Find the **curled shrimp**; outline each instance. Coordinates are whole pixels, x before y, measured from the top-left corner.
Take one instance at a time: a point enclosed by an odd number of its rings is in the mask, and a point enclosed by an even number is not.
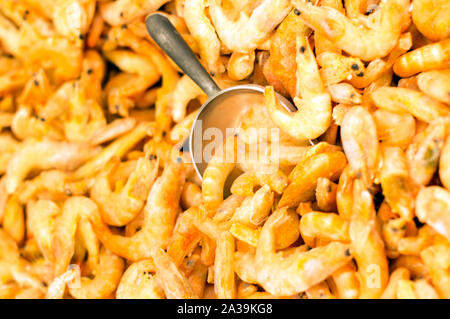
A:
[[[15,140],[11,134],[6,133],[0,135],[0,174],[4,174],[6,172],[8,164],[10,160],[15,152],[19,147],[20,143]]]
[[[175,122],[179,123],[181,121],[185,118],[187,107],[189,102],[193,99],[199,97],[204,96],[204,93],[197,84],[190,79],[186,74],[180,78],[173,92],[172,101],[172,116]]]
[[[252,196],[245,199],[239,208],[237,208],[233,217],[231,220],[233,222],[239,222],[249,226],[257,226],[263,223],[269,214],[271,210],[273,203],[274,199],[274,195],[271,191],[269,185],[264,185]]]
[[[53,201],[47,200],[40,200],[36,202],[32,202],[27,205],[27,222],[28,228],[35,239],[39,248],[46,259],[50,261],[54,261],[53,254],[53,240],[56,217],[61,214],[61,210]]]
[[[450,108],[437,100],[421,92],[414,90],[404,88],[392,87],[381,87],[371,93],[371,97],[376,106],[383,109],[396,113],[402,113],[409,112],[417,118],[428,123],[442,116],[446,116],[450,114]]]
[[[353,207],[351,220],[349,230],[352,254],[356,261],[358,268],[358,274],[360,277],[360,298],[376,298],[380,296],[387,284],[389,271],[384,244],[376,224],[376,214],[374,209],[372,196],[366,188],[364,181],[357,179],[353,183]]]
[[[100,3],[100,11],[103,18],[107,23],[113,26],[119,26],[130,22],[136,18],[143,16],[155,11],[165,4],[169,0],[153,0],[149,1],[131,0],[119,0],[112,2],[104,2]]]
[[[278,204],[278,207],[288,206],[293,207],[297,206],[301,202],[312,200],[314,197],[318,178],[325,177],[331,180],[337,180],[344,169],[347,162],[345,156],[342,152],[333,152],[320,153],[309,157],[297,165],[290,177],[289,177],[291,181],[285,190]]]
[[[440,70],[424,72],[417,76],[417,85],[423,92],[440,101],[447,104],[450,104],[450,69],[446,69],[444,70]]]
[[[407,53],[398,58],[393,65],[393,69],[396,74],[402,77],[408,77],[416,74],[420,72],[431,71],[429,70],[449,68],[450,64],[450,39],[444,40],[423,46]]]
[[[231,187],[231,193],[234,194],[244,196],[249,196],[253,195],[255,186],[259,186],[268,185],[270,188],[272,190],[279,194],[282,194],[288,183],[286,175],[282,171],[278,171],[272,174],[267,173],[255,172],[248,172],[241,175],[235,179]]]
[[[450,23],[448,17],[450,14],[450,6],[448,2],[444,0],[430,1],[432,0],[412,0],[412,20],[419,31],[428,38],[433,41],[444,40],[450,36]]]
[[[279,106],[274,93],[273,87],[266,87],[264,95],[267,109],[273,122],[279,126],[282,130],[293,138],[299,140],[313,139],[316,138],[325,132],[331,124],[331,100],[329,94],[325,92],[314,56],[308,41],[307,37],[297,37],[297,54],[296,58],[297,64],[297,96],[294,97],[294,102],[299,110],[291,114],[286,111]]]
[[[285,90],[292,97],[296,95],[296,79],[292,76],[292,72],[297,69],[296,62],[296,36],[302,36],[309,35],[310,31],[293,11],[292,11],[281,23],[271,38],[270,45],[270,55],[266,63],[263,63],[263,73],[270,85],[273,85],[278,92],[283,93]]]
[[[79,144],[63,142],[29,140],[23,144],[19,150],[14,155],[9,162],[6,175],[6,189],[8,193],[13,193],[25,177],[26,178],[30,171],[37,169],[44,170],[54,168],[66,170],[73,170],[88,159],[97,153],[98,149]],[[30,161],[30,156],[36,160]]]
[[[107,175],[101,174],[96,180],[91,189],[91,195],[93,200],[98,204],[104,221],[108,224],[114,226],[123,226],[129,223],[142,210],[145,201],[152,185],[157,176],[159,167],[158,160],[152,156],[150,159],[143,157],[138,160],[135,170],[130,175],[125,185],[120,189],[113,192],[110,186]]]
[[[399,114],[378,108],[372,115],[376,125],[378,138],[383,145],[400,147],[404,149],[410,144],[416,133],[416,123],[414,117],[409,114]]]
[[[274,29],[288,14],[291,9],[291,4],[285,0],[277,0],[273,1],[267,0],[263,0],[261,4],[249,16],[242,12],[238,20],[234,21],[227,17],[221,5],[222,0],[211,0],[209,10],[210,15],[220,39],[226,47],[235,52],[247,53],[254,49],[265,40]]]
[[[168,254],[161,249],[155,249],[152,255],[153,260],[155,265],[157,276],[159,283],[168,299],[198,299],[198,298],[188,280],[184,274],[180,271]]]
[[[382,165],[380,173],[380,178],[384,196],[386,201],[395,213],[397,213],[405,220],[412,220],[413,216],[414,200],[409,178],[409,174],[406,157],[404,153],[400,148],[392,147],[382,147]]]
[[[445,189],[450,190],[450,137],[447,137],[444,147],[441,154],[439,166],[439,171],[440,177],[442,184],[447,188]]]
[[[200,56],[204,61],[208,70],[213,74],[223,73],[225,69],[220,59],[220,54],[221,44],[216,34],[214,27],[205,12],[206,2],[202,0],[186,0],[184,3],[184,7],[183,16],[186,22],[187,27],[200,47]]]
[[[126,270],[123,275],[117,288],[116,295],[116,299],[164,299],[165,297],[164,292],[160,286],[155,275],[155,266],[152,260],[144,260],[131,264]]]
[[[296,0],[293,5],[301,12],[300,18],[309,26],[317,32],[324,35],[330,40],[339,48],[354,56],[366,61],[372,60],[386,56],[396,45],[406,20],[409,20],[408,7],[409,9],[409,0],[397,0],[382,2],[379,9],[371,15],[372,21],[368,27],[356,23],[342,13],[333,8],[322,6],[317,8],[310,3]],[[359,38],[359,42],[354,40]]]
[[[448,274],[449,262],[450,250],[448,245],[441,245],[437,244],[429,247],[422,251],[420,255],[422,260],[429,272],[429,276],[431,279],[431,281],[441,297],[446,298],[450,298],[450,275]]]
[[[450,237],[450,193],[446,190],[437,186],[429,186],[431,187],[423,188],[418,194],[416,200],[416,215],[420,221],[432,227],[435,231],[449,239]]]
[[[277,296],[290,296],[306,290],[316,284],[322,281],[350,261],[351,257],[348,245],[336,242],[304,252],[297,250],[286,256],[281,252],[275,252],[275,239],[274,226],[287,217],[288,208],[281,208],[274,212],[265,223],[262,229],[255,257],[256,278],[266,291]]]
[[[434,173],[438,167],[440,154],[445,142],[445,139],[450,126],[449,118],[442,118],[436,120],[428,125],[428,127],[423,131],[416,135],[413,141],[409,146],[406,152],[408,167],[411,179],[418,185],[427,185],[432,178]]]
[[[98,238],[108,250],[129,260],[136,261],[151,258],[152,247],[166,247],[172,234],[179,208],[179,201],[185,180],[185,170],[183,164],[175,163],[168,164],[161,176],[156,180],[151,189],[147,199],[147,203],[143,210],[145,215],[143,224],[140,230],[130,237],[114,234],[102,220],[98,212],[93,216],[91,216],[91,221]]]
[[[56,31],[60,34],[74,41],[79,40],[81,35],[82,37],[86,34],[89,27],[94,16],[96,5],[96,1],[88,0],[89,1],[71,0],[58,1],[58,5],[55,6],[53,10],[53,21]]]
[[[244,53],[234,52],[231,56],[227,66],[228,75],[230,79],[238,81],[243,80],[250,76],[253,72],[254,68],[255,56],[255,51],[253,50],[248,53]]]
[[[302,234],[302,238],[315,239],[315,238],[329,240],[334,241],[349,242],[350,240],[348,231],[349,223],[342,217],[334,213],[311,212],[306,214],[301,218],[300,223],[300,233]]]
[[[354,172],[359,172],[367,185],[370,185],[374,178],[379,158],[379,147],[376,126],[372,116],[364,107],[355,107],[345,114],[341,127],[341,132],[343,147],[348,160],[351,167]]]
[[[52,245],[55,264],[55,274],[60,275],[66,271],[75,250],[75,236],[78,228],[83,229],[83,235],[87,239],[85,243],[89,251],[89,256],[88,263],[90,268],[97,263],[99,247],[98,241],[93,232],[91,226],[88,221],[91,215],[95,214],[98,210],[97,206],[93,201],[88,198],[79,196],[70,198],[64,203],[62,213],[56,221],[54,228],[54,235]]]
[[[12,120],[11,125],[11,129],[15,136],[20,139],[23,140],[27,138],[35,138],[39,139],[45,136],[57,140],[62,140],[64,139],[62,131],[53,126],[51,122],[42,117],[37,116],[33,116],[31,108],[26,106],[21,106],[15,113]]]
[[[347,83],[337,83],[339,84],[334,84],[327,87],[327,91],[330,95],[333,102],[340,103],[347,105],[358,105],[362,103],[362,96],[351,84]]]
[[[69,292],[75,299],[102,299],[107,297],[115,291],[121,279],[124,268],[124,262],[121,258],[104,248],[102,248],[100,252],[98,264],[96,266],[94,270],[95,278],[81,277],[80,280],[79,285],[69,285]]]
[[[99,153],[82,166],[78,168],[74,175],[75,178],[82,178],[94,175],[96,173],[104,167],[112,158],[116,156],[120,158],[132,148],[140,141],[147,136],[152,134],[153,124],[151,123],[143,122],[136,126],[133,130],[117,139],[106,147]]]
[[[205,208],[210,211],[215,211],[223,201],[223,193],[226,180],[231,172],[235,167],[236,151],[236,137],[232,136],[226,139],[223,146],[216,151],[216,153],[210,161],[203,175],[202,192]]]
[[[352,57],[348,57],[337,53],[329,52],[324,52],[317,56],[317,62],[321,68],[320,73],[323,83],[327,87],[331,85],[336,84],[344,80],[350,80],[354,78],[360,78],[364,76],[365,72],[365,67],[363,63],[360,59]]]

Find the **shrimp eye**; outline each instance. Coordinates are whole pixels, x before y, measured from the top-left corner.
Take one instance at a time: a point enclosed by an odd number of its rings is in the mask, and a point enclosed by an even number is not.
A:
[[[359,66],[355,63],[356,64],[352,64],[351,68],[356,71],[359,70]]]
[[[303,53],[306,51],[306,47],[305,46],[301,46],[300,48],[300,52]]]
[[[300,15],[300,11],[298,9],[294,9],[294,14],[298,16]]]

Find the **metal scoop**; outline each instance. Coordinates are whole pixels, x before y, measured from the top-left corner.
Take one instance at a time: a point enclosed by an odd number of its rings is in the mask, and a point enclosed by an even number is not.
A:
[[[196,171],[201,180],[207,165],[207,160],[203,155],[203,148],[211,141],[203,139],[204,133],[208,128],[216,128],[220,130],[225,138],[228,128],[228,133],[239,124],[238,119],[245,109],[249,101],[255,102],[264,103],[264,87],[254,84],[238,85],[221,90],[201,64],[190,48],[165,15],[155,13],[146,18],[146,26],[149,33],[153,39],[160,47],[178,66],[187,75],[205,92],[209,98],[206,103],[202,105],[194,122],[191,129],[190,135],[183,145],[183,151],[189,150]],[[281,95],[277,94],[278,101],[286,110],[295,111],[296,109],[288,100]]]

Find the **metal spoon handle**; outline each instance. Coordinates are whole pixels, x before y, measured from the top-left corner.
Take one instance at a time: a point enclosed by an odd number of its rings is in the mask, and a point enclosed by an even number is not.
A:
[[[168,18],[163,15],[157,13],[149,16],[146,20],[146,26],[149,33],[152,38],[160,47],[183,71],[186,74],[209,96],[213,96],[221,90],[200,63],[195,55]]]

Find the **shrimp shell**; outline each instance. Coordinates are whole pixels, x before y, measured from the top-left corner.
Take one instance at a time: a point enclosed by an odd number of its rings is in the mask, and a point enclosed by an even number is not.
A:
[[[418,194],[416,200],[416,215],[420,221],[427,224],[432,227],[435,231],[444,236],[450,241],[450,193],[446,190],[437,186],[429,186],[431,187],[423,188]]]
[[[149,260],[143,260],[143,261],[132,263],[123,274],[117,289],[116,294],[116,299],[161,299],[165,298],[164,292],[158,283],[155,274],[155,267],[153,261]]]
[[[398,58],[393,65],[393,69],[396,74],[402,77],[408,77],[416,74],[420,72],[431,71],[429,70],[449,68],[450,64],[450,39],[444,40],[423,46],[407,53]]]
[[[448,18],[450,15],[450,6],[447,0],[412,0],[412,20],[419,31],[428,38],[433,41],[443,40],[450,37],[450,22]]]
[[[6,192],[13,193],[21,183],[33,169],[45,170],[54,168],[66,170],[72,170],[76,168],[98,152],[98,149],[81,144],[62,142],[29,140],[23,144],[19,150],[15,153],[9,162],[6,174]],[[29,161],[30,155],[35,161]]]
[[[444,70],[440,70],[424,72],[417,76],[417,85],[423,92],[440,101],[447,104],[450,104],[450,69],[446,69]]]

